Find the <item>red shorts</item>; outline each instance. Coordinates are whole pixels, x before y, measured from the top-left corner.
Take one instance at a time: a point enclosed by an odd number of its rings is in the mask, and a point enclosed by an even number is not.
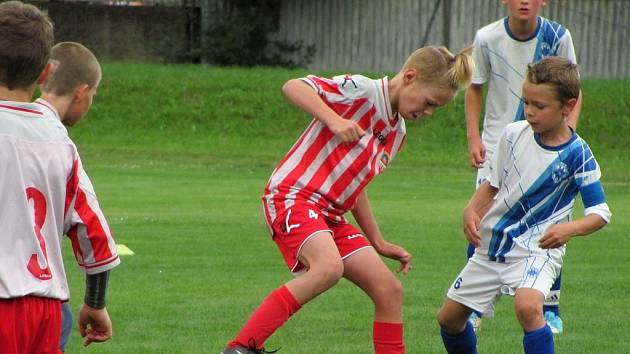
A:
[[[344,259],[359,250],[368,247],[372,247],[370,243],[358,229],[352,225],[344,221],[339,222],[328,219],[321,212],[319,208],[309,203],[298,202],[281,215],[278,216],[269,227],[271,228],[273,234],[273,238],[283,256],[288,267],[293,273],[297,273],[305,269],[305,265],[298,260],[300,250],[307,241],[318,232],[328,232],[332,234],[341,258]]]
[[[61,330],[61,300],[34,296],[26,296],[12,299],[0,299],[0,351],[4,354],[60,354],[59,345]]]

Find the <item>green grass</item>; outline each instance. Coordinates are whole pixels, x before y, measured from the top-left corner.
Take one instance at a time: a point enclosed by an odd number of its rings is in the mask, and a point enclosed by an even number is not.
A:
[[[104,80],[88,119],[71,131],[118,242],[129,246],[137,255],[126,257],[111,277],[108,308],[114,324],[114,339],[83,349],[75,328],[68,353],[218,353],[268,292],[291,278],[274,243],[270,240],[261,214],[260,195],[271,170],[308,123],[308,118],[285,102],[278,90],[283,82],[306,72],[263,68],[250,69],[110,63],[104,65]],[[390,168],[367,188],[384,237],[407,248],[414,256],[414,271],[401,279],[405,288],[405,330],[408,353],[443,353],[438,327],[434,318],[449,285],[465,263],[465,241],[461,231],[461,210],[472,192],[474,173],[467,166],[462,97],[427,121],[408,124],[408,144]],[[622,339],[630,329],[630,309],[625,302],[630,290],[630,242],[627,238],[630,189],[629,107],[630,81],[588,81],[584,85],[585,103],[580,130],[597,155],[614,221],[598,234],[570,242],[564,264],[562,311],[566,333],[556,339],[557,353],[629,353],[630,345]],[[270,348],[282,347],[281,353],[371,353],[372,308],[367,296],[344,280],[333,289],[307,305],[267,342]],[[522,334],[513,312],[511,297],[501,299],[495,318],[485,320],[479,338],[479,353],[522,353]],[[83,296],[83,279],[66,246],[66,261],[73,297],[71,303],[76,312]]]

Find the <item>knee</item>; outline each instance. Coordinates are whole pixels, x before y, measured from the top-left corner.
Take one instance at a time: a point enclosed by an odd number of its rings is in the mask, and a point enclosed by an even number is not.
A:
[[[322,262],[314,266],[309,270],[315,278],[317,283],[321,285],[324,288],[329,288],[336,284],[340,280],[343,275],[344,268],[343,263],[341,259],[337,258],[337,259],[326,260],[325,262]]]
[[[465,327],[465,321],[462,325],[455,317],[450,315],[443,306],[438,312],[436,316],[436,319],[439,325],[446,333],[453,334],[461,333]]]
[[[517,317],[519,321],[522,325],[526,326],[531,323],[542,317],[542,307],[536,302],[521,301],[517,301],[515,304],[515,310]]]
[[[404,290],[401,282],[397,278],[392,275],[390,278],[385,281],[380,282],[375,292],[375,296],[373,296],[375,303],[380,304],[386,303],[390,304],[393,303],[398,305],[402,305],[404,296]]]

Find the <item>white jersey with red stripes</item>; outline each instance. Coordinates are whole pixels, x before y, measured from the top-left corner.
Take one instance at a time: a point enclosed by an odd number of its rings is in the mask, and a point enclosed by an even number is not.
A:
[[[387,77],[375,80],[359,75],[342,75],[330,79],[312,76],[300,79],[313,88],[324,102],[343,118],[354,121],[365,131],[365,135],[358,141],[353,143],[344,143],[328,129],[326,125],[315,118],[273,172],[265,189],[263,200],[265,208],[265,216],[270,223],[294,204],[296,200],[307,201],[319,207],[324,215],[334,220],[343,220],[343,214],[353,208],[361,191],[374,177],[382,172],[403,146],[405,138],[405,127],[404,120],[393,113],[389,98]]]
[[[70,297],[62,257],[62,242],[64,233],[70,237],[74,253],[81,268],[90,274],[106,271],[120,264],[115,243],[107,223],[100,208],[90,181],[82,167],[76,147],[68,136],[66,128],[62,125],[55,109],[45,101],[39,99],[36,103],[0,102],[0,298],[12,298],[30,295],[65,300]]]

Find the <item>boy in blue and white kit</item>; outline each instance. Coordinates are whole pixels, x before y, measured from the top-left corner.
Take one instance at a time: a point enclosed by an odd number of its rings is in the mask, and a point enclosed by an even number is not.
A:
[[[475,37],[473,55],[476,67],[473,77],[472,84],[466,92],[465,103],[470,164],[478,170],[476,181],[477,188],[488,177],[489,171],[487,163],[496,150],[498,140],[506,126],[512,122],[525,119],[521,97],[521,90],[527,66],[531,62],[535,63],[547,56],[558,56],[566,58],[576,65],[575,52],[569,30],[559,24],[538,15],[539,11],[545,4],[545,0],[502,0],[508,11],[508,16],[478,30]],[[544,311],[547,320],[555,333],[562,333],[562,322],[559,311],[561,277],[559,276],[545,302]],[[579,95],[576,106],[568,117],[568,123],[575,130],[581,110],[581,99]],[[479,128],[484,83],[488,85],[483,124],[483,132],[480,137]],[[480,324],[474,313],[472,319],[476,330]],[[468,245],[468,258],[474,253],[474,246]]]
[[[543,302],[561,269],[566,243],[575,236],[588,235],[607,224],[611,216],[600,180],[600,169],[587,143],[577,135],[568,123],[567,118],[577,103],[580,91],[579,78],[576,65],[564,58],[550,57],[529,65],[522,91],[526,121],[520,121],[509,124],[500,138],[490,164],[490,178],[479,186],[464,210],[464,231],[469,242],[475,246],[475,252],[449,289],[446,300],[438,315],[443,341],[448,353],[476,353],[476,336],[468,317],[473,310],[492,316],[496,299],[503,294],[514,295],[517,318],[524,330],[523,342],[525,353],[554,353],[553,335],[543,316]],[[579,191],[585,208],[585,217],[571,221],[572,206]]]

